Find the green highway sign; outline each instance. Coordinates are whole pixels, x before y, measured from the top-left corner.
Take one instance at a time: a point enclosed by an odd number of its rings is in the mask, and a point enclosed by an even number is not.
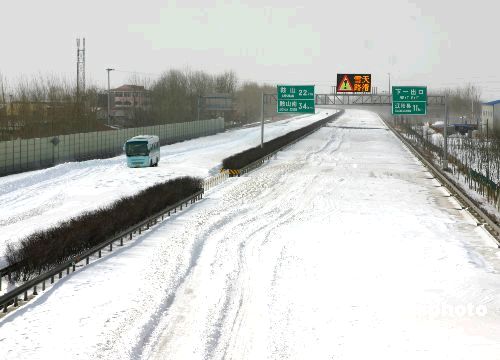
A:
[[[280,113],[315,113],[315,99],[307,99],[305,100],[277,100],[277,112]]]
[[[315,98],[314,85],[300,85],[296,86],[286,85],[277,85],[277,113],[315,113]]]
[[[284,85],[278,85],[277,90],[278,100],[283,99],[314,99],[314,85],[310,86],[311,85],[300,85],[296,86]]]
[[[392,86],[392,115],[427,115],[427,87],[419,86]]]

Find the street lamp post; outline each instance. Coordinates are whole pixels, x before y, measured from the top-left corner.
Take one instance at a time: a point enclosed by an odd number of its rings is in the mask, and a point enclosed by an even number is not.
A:
[[[443,170],[447,171],[448,167],[448,139],[447,132],[449,116],[449,103],[448,105],[449,98],[447,93],[445,96],[445,115],[443,133],[444,142],[443,145]]]
[[[388,94],[390,95],[391,93],[391,75],[390,73],[386,73],[388,74],[389,88]]]
[[[108,91],[107,108],[107,124],[110,125],[110,72],[116,69],[108,68],[106,69],[108,76]]]
[[[264,138],[264,100],[265,96],[264,92],[262,92],[261,107],[261,148],[263,148]]]

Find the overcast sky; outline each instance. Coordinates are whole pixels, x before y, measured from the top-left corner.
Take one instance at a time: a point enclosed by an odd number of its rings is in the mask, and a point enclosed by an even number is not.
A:
[[[21,75],[55,73],[74,78],[76,74],[76,37],[85,37],[87,81],[106,87],[106,66],[117,69],[111,76],[111,87],[125,83],[132,72],[146,73],[154,77],[168,69],[204,70],[211,73],[234,70],[240,80],[287,84],[311,83],[317,86],[317,93],[330,91],[338,73],[372,73],[374,87],[387,91],[389,72],[392,85],[426,85],[431,89],[460,86],[469,82],[481,87],[484,100],[500,99],[499,45],[498,41],[500,4],[491,0],[479,0],[466,2],[429,0],[329,1],[302,0],[272,1],[237,1],[83,0],[79,2],[71,0],[3,0],[1,7],[0,29],[1,33],[0,70],[12,84]]]

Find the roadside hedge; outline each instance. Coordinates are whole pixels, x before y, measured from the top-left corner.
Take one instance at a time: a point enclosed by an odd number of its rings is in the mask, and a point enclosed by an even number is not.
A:
[[[203,189],[202,179],[191,177],[182,177],[158,184],[141,191],[135,195],[123,198],[106,207],[85,213],[46,230],[36,232],[16,243],[7,244],[6,257],[9,264],[17,264],[17,271],[13,275],[14,280],[27,280],[43,272],[51,269],[74,256],[101,243],[170,206],[190,196]]]
[[[223,169],[239,170],[252,163],[269,154],[294,141],[317,128],[318,128],[331,121],[337,118],[344,113],[344,109],[322,120],[318,121],[303,128],[295,130],[289,133],[264,143],[262,149],[260,145],[243,151],[224,159],[222,162]]]

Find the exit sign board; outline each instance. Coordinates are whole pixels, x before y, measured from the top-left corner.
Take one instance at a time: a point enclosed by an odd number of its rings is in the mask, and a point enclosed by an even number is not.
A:
[[[277,85],[277,113],[315,113],[315,98],[314,85]]]
[[[427,87],[421,86],[392,86],[392,115],[427,115]]]

